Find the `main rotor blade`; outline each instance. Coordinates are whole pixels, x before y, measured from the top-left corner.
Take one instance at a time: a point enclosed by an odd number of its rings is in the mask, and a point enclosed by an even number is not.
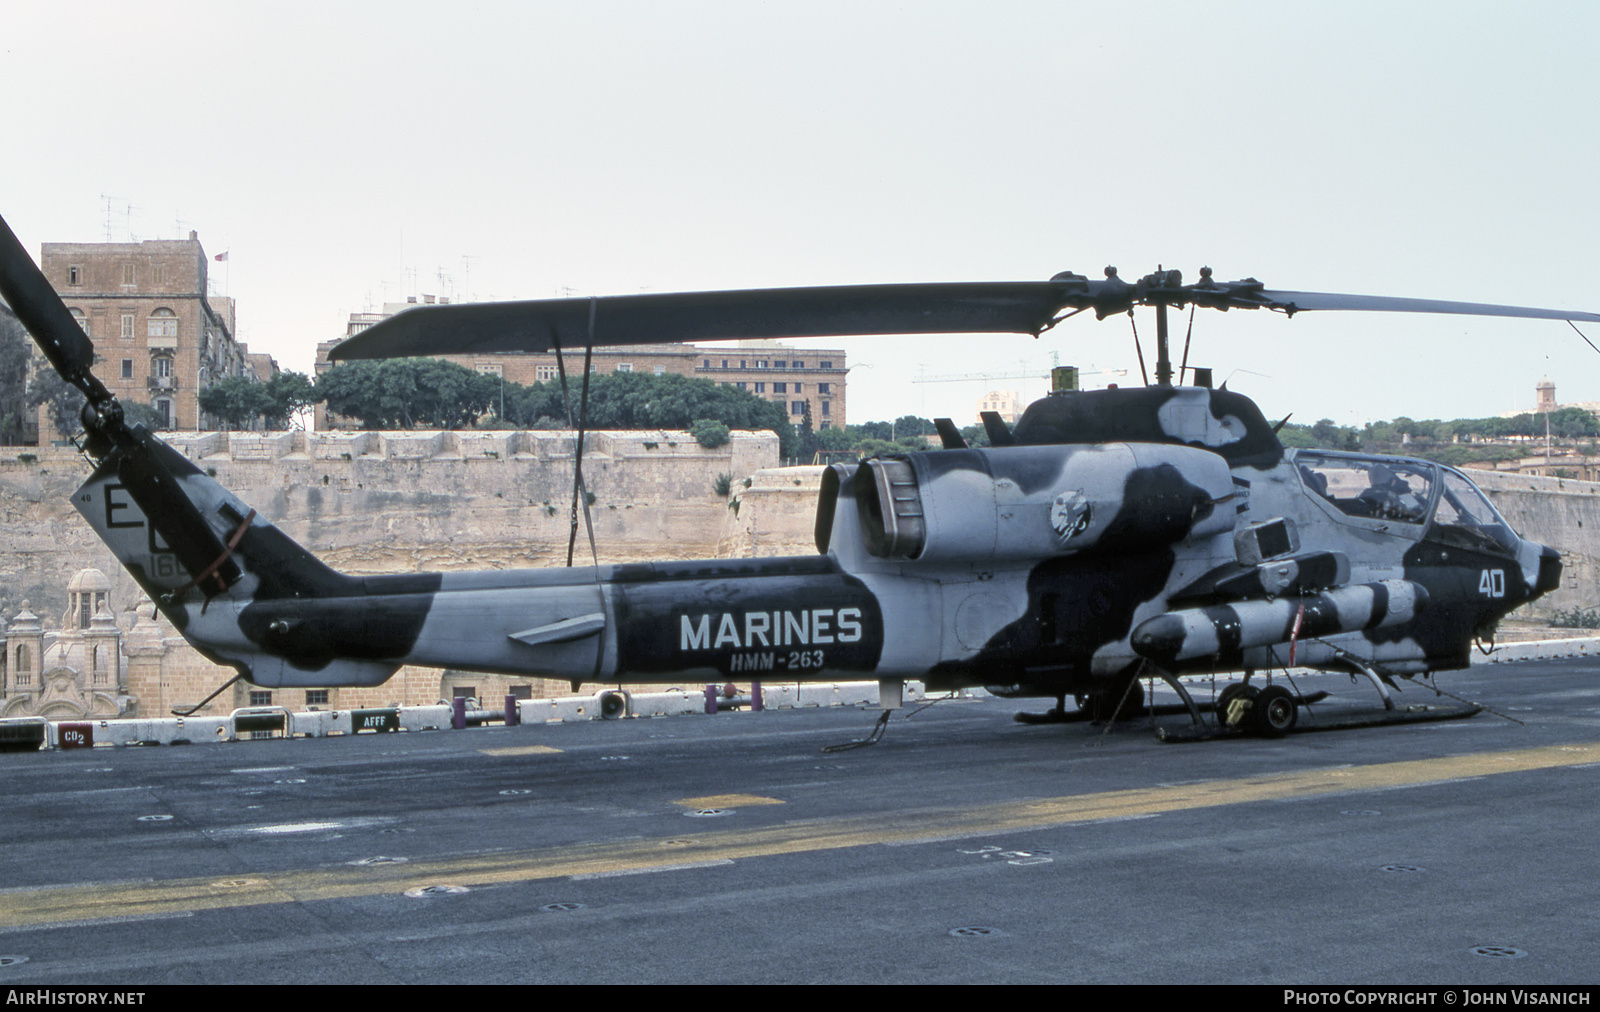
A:
[[[424,306],[408,309],[339,344],[329,355],[334,360],[401,357],[449,353],[538,352],[588,345],[618,345],[715,340],[930,333],[1040,333],[1064,305],[1086,302],[1082,286],[1053,282],[949,283],[801,288],[635,295],[534,301]]]
[[[91,372],[94,354],[93,345],[5,221],[0,217],[0,293],[60,375],[96,403],[109,399],[109,392]]]
[[[1470,315],[1577,321],[1600,323],[1600,314],[1584,312],[1407,298],[1304,292],[1263,290],[1259,295],[1275,304],[1274,308],[1284,308],[1291,313],[1314,310],[1370,311]]]

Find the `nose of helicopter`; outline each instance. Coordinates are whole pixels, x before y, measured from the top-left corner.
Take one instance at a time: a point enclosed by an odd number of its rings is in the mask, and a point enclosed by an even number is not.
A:
[[[1550,546],[1540,545],[1538,577],[1533,589],[1533,597],[1536,598],[1559,588],[1563,566],[1560,553]]]

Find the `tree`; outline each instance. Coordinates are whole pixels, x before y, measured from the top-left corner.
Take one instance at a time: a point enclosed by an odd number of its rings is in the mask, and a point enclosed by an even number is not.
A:
[[[19,445],[23,440],[29,408],[27,395],[28,379],[28,365],[32,356],[32,341],[16,317],[5,306],[0,306],[0,445]]]
[[[146,430],[154,432],[170,428],[167,417],[150,404],[143,402],[130,400],[122,404],[124,421],[129,425],[143,425]]]
[[[1359,441],[1354,431],[1347,427],[1339,426],[1330,419],[1321,419],[1312,425],[1310,433],[1316,447],[1327,449],[1342,450],[1355,450],[1359,448]]]
[[[267,406],[263,415],[269,429],[288,429],[303,411],[318,402],[320,398],[311,379],[302,372],[283,371],[274,375],[263,385]]]
[[[814,428],[810,400],[803,402],[802,420],[797,430],[796,449],[797,455],[802,463],[809,463],[814,457],[819,447],[819,443]]]
[[[689,430],[701,446],[710,449],[722,446],[730,442],[730,431],[728,425],[713,419],[699,419],[692,423]]]
[[[200,390],[198,401],[203,410],[216,418],[228,429],[244,429],[263,416],[270,408],[264,385],[252,379],[243,377],[230,377]]]
[[[467,428],[499,401],[501,380],[498,376],[485,375],[444,360],[421,358],[348,362],[330,368],[317,380],[315,392],[332,413],[359,419],[363,429]]]
[[[48,416],[57,433],[64,437],[69,437],[80,429],[80,412],[86,401],[85,396],[74,386],[63,380],[47,360],[40,358],[35,360],[26,398],[26,404],[31,410],[45,404]]]

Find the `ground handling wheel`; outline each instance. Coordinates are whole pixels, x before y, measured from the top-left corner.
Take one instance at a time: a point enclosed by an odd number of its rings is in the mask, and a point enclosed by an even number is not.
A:
[[[1294,728],[1297,722],[1297,705],[1294,696],[1281,685],[1270,685],[1263,688],[1255,697],[1246,716],[1246,726],[1253,733],[1266,738],[1282,737]]]

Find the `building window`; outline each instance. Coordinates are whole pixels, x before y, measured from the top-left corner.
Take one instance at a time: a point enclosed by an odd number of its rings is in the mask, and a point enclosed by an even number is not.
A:
[[[726,359],[721,360],[721,368],[726,369],[729,367],[727,358]]]
[[[132,287],[135,283],[135,265],[130,262],[122,264],[122,283],[123,287]]]
[[[736,384],[739,390],[747,390],[747,384],[744,382],[739,382]]]
[[[126,379],[133,379],[133,359],[121,359],[121,378]]]
[[[653,368],[653,374],[656,376],[664,375],[666,371],[665,366],[661,365],[655,365]]]
[[[799,415],[804,415],[806,402],[802,400],[791,401],[790,414]]]
[[[165,284],[166,279],[166,265],[162,264],[153,265],[153,283],[157,285]]]
[[[69,267],[69,285],[78,286],[82,285],[82,268],[76,264]]]
[[[172,400],[164,398],[156,399],[153,405],[161,418],[160,424],[163,429],[169,429],[173,427],[173,419]]]
[[[818,393],[823,394],[830,394],[830,383],[817,383]]]
[[[307,706],[324,706],[329,704],[329,690],[325,689],[313,689],[306,691],[306,697],[305,702]]]
[[[795,383],[793,387],[793,392],[798,394],[803,392],[803,384],[799,383]]]
[[[540,365],[536,367],[536,381],[540,382],[544,382],[556,379],[558,375],[558,370],[556,366],[552,365]]]
[[[705,359],[703,363],[703,368],[707,369],[711,368],[711,359]]]
[[[774,382],[773,387],[773,392],[779,394],[787,394],[787,384],[784,382]]]
[[[268,706],[272,705],[272,692],[269,690],[253,690],[249,692],[249,706]]]
[[[830,413],[830,401],[820,401],[821,415],[825,418],[829,417]]]
[[[782,369],[786,368],[786,360],[775,360],[773,364],[775,369]]]
[[[484,363],[480,362],[475,365],[475,371],[480,374],[493,376],[503,378],[503,368],[501,364],[495,363]]]
[[[756,382],[754,385],[754,392],[758,394],[765,393],[766,384],[763,382]]]
[[[82,311],[76,308],[69,309],[69,311],[75,322],[86,335],[92,337],[89,320]]]
[[[791,367],[795,369],[803,369],[804,365],[803,361],[797,360],[791,362]]]
[[[151,313],[147,325],[149,337],[176,337],[178,333],[178,320],[175,312],[167,308],[159,308]]]
[[[616,372],[625,373],[631,373],[633,370],[633,363],[619,363],[615,369]]]
[[[135,315],[132,313],[125,312],[121,314],[121,332],[120,336],[124,339],[132,339],[134,336],[134,329]]]
[[[172,374],[173,359],[169,356],[164,355],[156,357],[153,361],[155,375],[159,378],[170,378]]]
[[[832,365],[831,361],[824,360],[819,363],[820,368],[824,370],[832,370]]]

